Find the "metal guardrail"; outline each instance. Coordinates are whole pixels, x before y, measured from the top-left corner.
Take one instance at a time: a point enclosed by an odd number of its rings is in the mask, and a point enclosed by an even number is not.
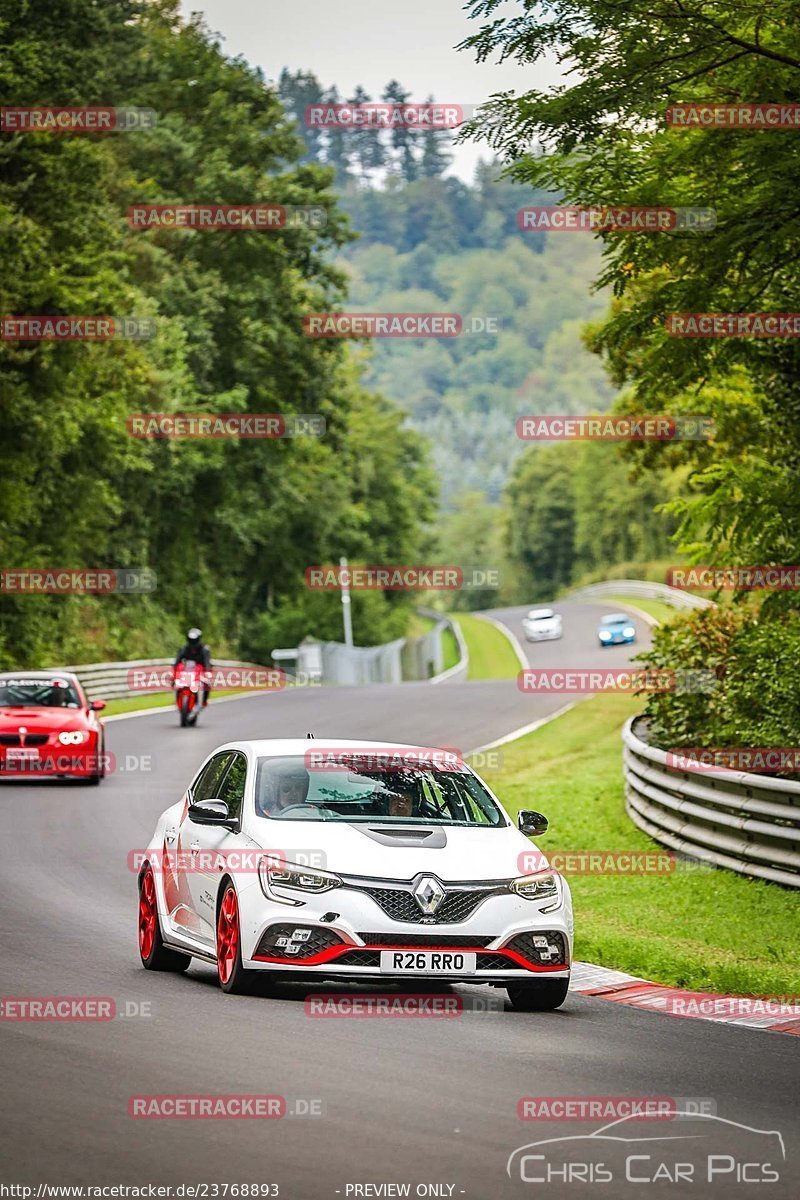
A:
[[[678,609],[703,609],[715,606],[713,601],[667,585],[643,580],[617,579],[595,583],[568,593],[570,599],[588,599],[595,597],[628,595],[630,596],[660,600]]]
[[[437,684],[446,682],[466,680],[469,667],[469,654],[466,642],[459,626],[452,618],[434,609],[419,607],[417,610],[420,615],[436,621],[436,626],[425,637],[435,638],[438,651],[438,667],[430,677],[430,682]],[[454,665],[443,671],[444,651],[442,637],[445,631],[449,631],[455,639],[458,651],[458,660]]]
[[[302,667],[307,678],[320,682],[358,685],[376,682],[397,683],[404,679],[443,681],[450,678],[465,677],[467,668],[466,649],[460,631],[448,617],[432,610],[419,610],[436,620],[434,628],[417,638],[405,638],[374,647],[350,647],[335,642],[313,642],[309,639],[294,652],[280,651],[281,658],[295,657],[305,650],[305,657],[298,658],[296,666]],[[173,666],[173,658],[155,659],[60,666],[59,670],[72,672],[77,675],[89,699],[117,699],[165,689],[157,688],[130,687],[130,675],[136,668],[156,673]],[[447,628],[452,629],[459,646],[460,662],[448,671],[442,671],[443,656],[442,633]],[[271,669],[260,664],[214,658],[212,667],[262,671]],[[289,674],[296,673],[296,668],[286,663]],[[310,669],[312,651],[314,666]]]
[[[163,688],[130,688],[129,683],[129,673],[138,667],[154,672],[172,667],[174,659],[160,658],[156,659],[64,666],[58,669],[76,674],[89,700],[98,699],[110,700],[164,690]],[[213,659],[214,668],[237,668],[263,671],[267,669],[260,665],[232,660]]]
[[[683,770],[667,765],[667,753],[646,742],[647,718],[640,716],[628,720],[622,732],[626,811],[635,824],[661,844],[694,859],[787,886],[800,888],[800,782],[722,769]]]

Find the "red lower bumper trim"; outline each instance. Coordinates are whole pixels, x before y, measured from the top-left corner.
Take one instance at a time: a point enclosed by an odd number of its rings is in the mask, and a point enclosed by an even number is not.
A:
[[[415,947],[404,945],[357,946],[352,944],[342,943],[341,945],[331,946],[311,956],[299,959],[283,956],[254,955],[252,961],[269,963],[290,964],[297,967],[321,965],[334,961],[343,955],[358,952],[369,954],[385,951],[397,951],[412,952],[416,950],[427,952],[462,952],[498,957],[498,969],[509,969],[507,960],[511,960],[513,965],[534,973],[549,973],[568,970],[570,964],[533,964],[518,952],[510,948],[488,949],[482,946],[461,946],[455,947],[451,945]]]

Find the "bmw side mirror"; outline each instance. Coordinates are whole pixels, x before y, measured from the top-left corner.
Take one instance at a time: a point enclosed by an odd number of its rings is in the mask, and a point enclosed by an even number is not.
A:
[[[223,826],[233,829],[236,825],[236,821],[231,818],[226,802],[217,798],[213,798],[191,803],[188,810],[188,816],[195,824],[213,826]]]
[[[100,711],[106,708],[107,702],[101,699],[92,700],[89,705],[89,709],[92,711]]]
[[[525,836],[534,836],[545,833],[548,828],[548,820],[544,815],[536,811],[530,810],[521,810],[518,814],[518,828]]]

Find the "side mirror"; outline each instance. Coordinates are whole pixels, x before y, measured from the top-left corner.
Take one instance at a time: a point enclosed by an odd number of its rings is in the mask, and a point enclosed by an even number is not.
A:
[[[107,701],[100,699],[92,700],[89,705],[89,709],[92,711],[101,711],[107,707]]]
[[[518,814],[518,828],[525,836],[534,836],[545,833],[548,828],[548,820],[544,815],[536,811],[530,810],[521,810]]]
[[[195,824],[213,826],[221,826],[232,828],[236,827],[236,822],[231,818],[226,801],[216,798],[190,803],[188,810],[188,816]]]

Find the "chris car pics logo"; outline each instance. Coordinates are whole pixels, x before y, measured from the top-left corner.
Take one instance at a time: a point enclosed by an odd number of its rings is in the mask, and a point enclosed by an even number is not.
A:
[[[636,1112],[613,1121],[589,1133],[541,1139],[516,1148],[507,1159],[507,1175],[525,1184],[614,1183],[617,1195],[637,1197],[643,1185],[656,1184],[667,1186],[682,1185],[700,1197],[707,1194],[708,1185],[722,1185],[728,1196],[751,1196],[755,1185],[779,1182],[787,1157],[781,1131],[758,1129],[689,1107],[670,1113],[670,1130],[667,1136],[657,1125]]]

